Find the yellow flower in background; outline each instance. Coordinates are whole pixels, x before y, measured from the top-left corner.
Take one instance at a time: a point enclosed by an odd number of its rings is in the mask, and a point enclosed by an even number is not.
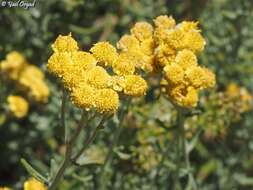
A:
[[[42,103],[46,103],[48,100],[49,93],[49,89],[46,83],[45,82],[45,78],[44,74],[38,67],[27,62],[27,60],[20,53],[16,52],[11,52],[6,56],[6,60],[2,61],[0,65],[1,71],[6,77],[16,83],[26,94],[26,95],[30,97],[36,102]]]
[[[6,75],[6,76],[12,80],[17,80],[21,72],[26,65],[26,61],[24,57],[19,53],[15,51],[8,53],[5,60],[0,63],[0,71]]]
[[[24,190],[47,190],[47,188],[43,183],[39,181],[34,178],[32,178],[30,179],[26,181],[25,181],[24,185],[23,189],[24,187]]]
[[[44,74],[41,70],[36,67],[32,65],[28,65],[22,72],[18,80],[19,84],[28,89],[28,95],[33,98],[36,102],[46,103],[48,101],[49,93],[49,89],[45,82],[44,81],[45,79]]]
[[[226,87],[225,94],[225,95],[229,102],[234,102],[235,106],[236,106],[238,111],[242,113],[246,112],[252,109],[253,103],[253,97],[251,93],[244,87],[241,87],[235,83],[231,83]]]
[[[136,157],[135,162],[137,165],[138,166],[145,171],[150,171],[158,166],[160,161],[161,161],[161,156],[153,146],[148,144],[146,146],[146,144],[135,148],[133,151],[136,154],[137,158]]]
[[[113,46],[108,42],[99,42],[95,44],[94,44],[92,48],[90,50],[95,58],[97,59],[100,64],[105,66],[109,65],[109,66],[113,64],[113,62],[117,59],[118,55],[115,47]]]
[[[28,102],[23,98],[24,97],[11,95],[9,96],[8,96],[7,100],[9,109],[15,117],[20,118],[22,118],[26,116],[28,112],[29,106]]]

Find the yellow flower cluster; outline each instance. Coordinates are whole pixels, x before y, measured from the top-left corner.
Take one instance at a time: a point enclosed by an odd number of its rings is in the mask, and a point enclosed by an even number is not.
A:
[[[152,145],[146,144],[134,148],[133,151],[136,155],[136,159],[134,161],[137,165],[138,166],[145,171],[150,171],[158,166],[161,160],[161,156],[155,149]]]
[[[128,56],[121,52],[117,52],[117,49],[108,42],[99,42],[93,45],[89,52],[81,51],[78,47],[77,42],[72,37],[70,33],[69,35],[65,36],[60,35],[56,40],[52,46],[54,52],[48,61],[48,70],[53,74],[61,79],[65,87],[70,91],[73,103],[80,108],[87,110],[94,109],[101,113],[112,113],[116,111],[119,105],[119,92],[129,96],[141,96],[145,94],[147,87],[145,80],[135,73],[135,66]],[[108,74],[107,68],[112,68],[114,74]]]
[[[34,178],[32,178],[28,180],[24,183],[24,190],[47,190],[47,187],[42,183]]]
[[[20,118],[22,118],[26,116],[28,112],[29,106],[28,102],[23,98],[21,96],[17,96],[12,95],[8,96],[7,100],[9,109],[15,117]]]
[[[242,113],[249,111],[251,108],[252,110],[253,97],[247,89],[243,87],[241,87],[234,83],[230,83],[227,87],[225,93],[225,99],[226,97],[227,101],[232,102],[230,101],[234,102],[237,112],[238,110],[241,114]]]
[[[212,72],[205,68],[198,66],[196,54],[204,50],[205,40],[201,35],[196,22],[191,22],[185,21],[176,25],[175,21],[172,17],[164,16],[158,16],[154,21],[154,27],[146,22],[137,22],[130,31],[131,35],[124,35],[117,44],[117,47],[124,53],[124,57],[131,59],[134,64],[135,62],[135,67],[140,68],[150,73],[164,73],[164,77],[161,81],[161,86],[163,87],[163,91],[172,102],[180,106],[187,107],[195,107],[198,101],[198,91],[205,88],[212,87],[215,85],[215,76]],[[134,67],[128,64],[128,66],[117,70],[117,72],[132,72]]]
[[[27,91],[29,96],[35,100],[36,102],[40,102],[44,103],[48,101],[49,91],[48,87],[44,81],[44,75],[42,71],[37,67],[28,63],[26,59],[19,53],[14,51],[15,52],[12,52],[7,55],[5,60],[0,63],[0,71],[9,79],[16,82],[17,84],[21,86]]]
[[[201,98],[201,103],[204,110],[202,114],[198,115],[188,118],[185,125],[188,137],[192,137],[194,133],[196,133],[198,127],[205,127],[204,136],[207,140],[211,140],[215,138],[224,138],[227,134],[228,130],[232,125],[230,124],[236,123],[242,120],[242,114],[247,112],[253,109],[253,95],[244,87],[240,86],[233,82],[227,85],[224,91],[217,91],[213,90],[209,95]]]

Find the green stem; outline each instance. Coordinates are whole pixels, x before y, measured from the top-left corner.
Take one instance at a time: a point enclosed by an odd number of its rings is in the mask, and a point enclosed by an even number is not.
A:
[[[185,149],[182,146],[181,136],[182,134],[182,129],[184,129],[184,117],[183,110],[181,108],[177,108],[177,130],[175,130],[175,134],[176,148],[176,166],[177,164],[176,171],[175,188],[177,190],[181,190],[182,188],[180,181],[180,177],[179,174],[181,167],[181,150],[182,148]]]
[[[181,140],[179,140],[181,145],[179,147],[180,150],[179,151],[183,153],[184,160],[186,167],[186,168],[188,172],[188,179],[187,188],[185,189],[190,189],[197,190],[197,185],[195,181],[194,177],[191,170],[191,164],[189,156],[190,152],[186,149],[188,142],[187,144],[187,140],[185,136],[185,130],[184,126],[185,120],[185,110],[178,108],[178,116],[179,136],[180,134],[179,139]],[[181,168],[181,165],[180,166]]]
[[[51,182],[50,182],[48,190],[55,190],[57,187],[61,179],[64,174],[65,171],[70,164],[71,162],[71,157],[73,146],[80,133],[82,128],[83,128],[83,124],[87,118],[86,116],[86,112],[83,113],[77,128],[72,138],[68,141],[67,141],[66,145],[66,149],[63,162],[62,163],[59,169]]]
[[[126,102],[125,108],[122,109],[119,115],[119,122],[115,133],[114,134],[112,143],[111,143],[106,157],[103,165],[101,169],[101,171],[98,178],[98,189],[102,189],[101,190],[105,189],[106,183],[104,183],[104,180],[106,171],[110,164],[113,156],[113,152],[115,147],[118,143],[120,136],[122,132],[123,128],[122,126],[125,114],[129,111],[128,110],[130,104],[130,100],[129,98]]]
[[[71,157],[72,162],[76,164],[76,163],[78,159],[88,147],[95,139],[99,130],[100,129],[102,128],[104,123],[107,119],[107,117],[103,117],[99,124],[98,125],[94,130],[90,136],[85,142],[84,145],[79,151],[72,159]]]
[[[66,125],[65,124],[65,116],[66,108],[67,94],[64,88],[62,91],[62,98],[61,113],[61,127],[65,128],[64,129],[65,143],[67,143],[68,139],[68,130]]]
[[[188,154],[190,154],[186,148],[185,148],[187,145],[187,139],[185,137],[185,133],[183,133],[184,135],[184,157],[186,165],[186,168],[188,172],[188,182],[187,187],[190,187],[186,189],[191,189],[195,190],[199,189],[197,187],[197,184],[194,178],[193,174],[191,170],[191,164],[189,156],[191,156]]]
[[[154,180],[154,184],[155,184],[158,189],[159,187],[159,183],[158,179],[159,181],[159,176],[162,169],[165,161],[169,153],[171,147],[169,146],[168,145],[162,153],[162,157],[160,162],[157,168],[157,170]]]

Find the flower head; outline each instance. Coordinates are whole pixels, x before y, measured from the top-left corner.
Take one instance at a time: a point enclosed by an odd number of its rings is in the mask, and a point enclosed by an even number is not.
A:
[[[94,67],[88,71],[87,72],[85,77],[87,84],[94,87],[95,88],[99,89],[103,88],[107,88],[109,84],[110,76],[104,68],[99,66],[96,66]]]
[[[52,46],[52,50],[53,48],[54,52],[58,53],[63,52],[73,52],[78,50],[78,46],[77,43],[72,37],[71,32],[70,34],[65,36],[59,35],[56,40],[54,44]]]
[[[184,21],[180,23],[179,26],[180,30],[185,31],[183,32],[188,32],[193,30],[197,32],[201,32],[200,31],[198,27],[198,22],[186,21]]]
[[[175,58],[175,63],[176,63],[185,70],[193,66],[197,66],[197,58],[195,54],[190,50],[186,49],[183,50],[178,52]]]
[[[154,19],[154,23],[156,27],[162,27],[160,28],[170,29],[175,27],[176,26],[176,22],[171,15],[169,18],[167,15],[162,15],[160,16],[159,16]]]
[[[115,75],[111,77],[109,84],[110,88],[111,88],[116,91],[119,92],[123,91],[123,89],[124,89],[126,85],[125,82],[126,84],[125,79],[125,78],[126,77],[122,76]]]
[[[131,30],[130,30],[132,35],[134,35],[141,43],[144,40],[152,38],[153,33],[153,29],[152,25],[148,24],[150,23],[144,22],[137,22]]]
[[[181,67],[177,64],[170,64],[172,65],[168,65],[164,67],[165,74],[165,78],[167,79],[169,83],[176,85],[176,84],[180,84],[184,83],[184,71],[182,67]]]
[[[180,106],[184,107],[191,108],[196,106],[198,101],[198,91],[192,87],[188,87],[182,84],[181,85],[173,86],[168,86],[167,88],[167,92],[169,97],[172,102]]]
[[[117,74],[118,75],[129,75],[134,73],[135,71],[135,62],[133,57],[127,53],[126,53],[122,52],[124,53],[120,53],[117,60],[112,64],[113,72]]]
[[[139,42],[137,38],[135,36],[131,35],[123,35],[117,43],[117,48],[123,51],[134,51],[139,48]]]
[[[59,53],[55,53],[48,59],[48,63],[47,65],[48,71],[56,76],[61,77],[63,76],[64,72],[65,71],[67,66],[72,62],[71,58],[71,54],[66,52],[63,52]]]
[[[95,106],[95,95],[97,92],[97,90],[89,85],[84,84],[77,88],[74,88],[71,93],[71,99],[73,104],[80,108],[85,110],[89,110]]]
[[[148,87],[146,82],[141,76],[137,75],[129,75],[125,76],[125,83],[124,92],[126,95],[135,96],[141,96],[145,95]]]
[[[197,53],[203,51],[206,44],[205,40],[202,36],[198,31],[197,31],[192,30],[184,34],[183,43],[183,47],[192,50],[192,51]]]
[[[95,44],[94,44],[92,48],[90,50],[95,58],[97,59],[100,64],[105,66],[110,65],[112,65],[115,60],[116,62],[116,60],[118,56],[117,52],[114,46],[113,46],[108,42],[99,42]]]
[[[96,66],[97,62],[97,61],[93,55],[87,52],[81,51],[76,51],[78,52],[73,52],[71,58],[74,65],[75,65],[84,71],[88,70]]]
[[[186,78],[194,88],[198,89],[202,89],[212,87],[216,84],[215,75],[209,70],[205,68],[203,68],[199,66],[193,66],[195,67],[190,67],[190,68],[186,70]]]
[[[95,102],[96,110],[101,113],[113,113],[118,109],[119,105],[119,97],[117,93],[114,90],[110,89],[98,89],[95,95]]]

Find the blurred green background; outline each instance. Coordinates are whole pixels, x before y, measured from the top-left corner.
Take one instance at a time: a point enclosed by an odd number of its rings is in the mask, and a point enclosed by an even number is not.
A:
[[[128,33],[131,26],[138,21],[146,21],[150,22],[157,16],[164,14],[171,15],[179,22],[186,20],[198,20],[207,42],[206,49],[200,56],[199,63],[214,70],[217,75],[217,91],[223,91],[231,81],[246,88],[253,94],[253,0],[138,0],[36,0],[36,7],[28,9],[0,7],[0,60],[5,59],[6,54],[14,50],[18,51],[24,55],[31,63],[36,65],[46,72],[47,83],[51,93],[49,101],[46,105],[35,105],[30,109],[29,116],[21,120],[12,119],[8,120],[3,108],[7,94],[13,90],[11,86],[0,84],[0,186],[9,186],[14,188],[21,189],[23,181],[29,176],[20,163],[20,158],[24,158],[43,173],[47,173],[50,165],[50,158],[55,157],[56,163],[60,163],[63,141],[62,136],[63,132],[58,123],[61,97],[60,86],[51,75],[47,74],[46,65],[48,58],[52,52],[51,45],[59,34],[67,34],[71,32],[84,50],[88,50],[92,44],[98,41],[107,40],[115,44],[123,34]],[[160,122],[169,124],[174,114],[169,103],[162,100],[156,102],[151,89],[145,101],[136,102],[132,110],[128,115],[124,133],[110,171],[108,171],[108,189],[134,189],[138,190],[169,189],[170,169],[170,160],[165,160],[158,182],[154,183],[154,177],[157,170],[157,161],[164,146],[174,146],[170,141],[163,140],[167,132],[151,129]],[[225,122],[234,119],[225,114],[219,115],[223,108],[218,107],[214,102],[214,105],[202,106],[204,118],[199,125],[202,127],[208,123],[214,126],[219,126],[220,122],[226,133],[225,137],[217,136],[211,140],[200,137],[201,141],[196,145],[196,149],[192,153],[191,158],[194,168],[194,172],[201,190],[248,190],[253,189],[253,129],[253,111],[241,114],[240,119],[235,122]],[[70,170],[60,189],[90,189],[95,187],[99,165],[92,164],[77,170]],[[106,129],[99,135],[93,148],[93,153],[99,157],[106,151],[111,141],[115,125],[112,121]],[[70,125],[76,122],[80,115],[80,110],[69,108],[67,123]],[[138,140],[141,135],[148,139],[148,145],[143,145]],[[173,157],[173,147],[169,156]],[[203,95],[212,95],[214,91]],[[163,139],[162,145],[158,143]]]

